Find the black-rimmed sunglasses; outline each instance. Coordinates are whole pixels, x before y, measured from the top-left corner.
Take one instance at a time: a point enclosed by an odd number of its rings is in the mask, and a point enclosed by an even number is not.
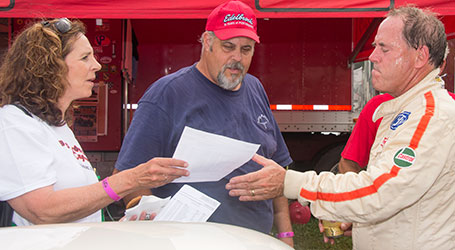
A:
[[[72,27],[70,20],[67,18],[61,18],[57,20],[59,21],[54,22],[53,25],[56,29],[56,30],[62,34],[63,34],[69,31]],[[52,24],[48,21],[42,21],[41,23],[44,27],[48,27]]]

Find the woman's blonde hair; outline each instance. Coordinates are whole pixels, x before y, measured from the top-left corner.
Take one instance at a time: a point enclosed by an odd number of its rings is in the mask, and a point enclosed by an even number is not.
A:
[[[50,125],[61,126],[70,119],[70,114],[69,109],[63,114],[56,104],[68,86],[67,78],[68,68],[65,62],[65,58],[70,52],[75,41],[81,34],[85,34],[85,27],[83,23],[79,21],[70,21],[67,19],[53,19],[55,20],[37,22],[27,28],[19,34],[6,54],[0,69],[0,107],[13,103],[19,103],[32,113],[45,121]],[[69,30],[64,30],[57,28],[61,21],[65,21]]]

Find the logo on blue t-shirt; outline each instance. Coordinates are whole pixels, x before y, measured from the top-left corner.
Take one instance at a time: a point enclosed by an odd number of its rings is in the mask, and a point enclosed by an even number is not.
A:
[[[269,122],[268,118],[264,115],[262,113],[259,117],[258,115],[257,122],[257,123],[262,125],[265,128],[263,129],[267,129],[267,125]]]
[[[408,120],[409,116],[411,113],[407,111],[405,111],[397,115],[397,117],[395,118],[390,126],[390,129],[394,130],[401,125],[407,120]]]

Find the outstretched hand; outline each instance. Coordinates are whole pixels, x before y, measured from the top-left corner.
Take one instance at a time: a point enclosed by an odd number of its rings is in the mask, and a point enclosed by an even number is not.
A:
[[[189,164],[183,161],[171,158],[153,158],[147,162],[139,165],[132,170],[135,171],[135,175],[134,180],[136,180],[141,187],[146,188],[155,188],[167,184],[180,177],[189,175],[189,171],[185,169]]]
[[[270,199],[283,195],[284,181],[286,170],[278,164],[272,160],[271,160],[257,154],[251,159],[264,167],[260,170],[240,176],[233,177],[226,186],[226,189],[230,190],[229,193],[230,196],[239,196],[239,200],[244,201],[254,201]]]

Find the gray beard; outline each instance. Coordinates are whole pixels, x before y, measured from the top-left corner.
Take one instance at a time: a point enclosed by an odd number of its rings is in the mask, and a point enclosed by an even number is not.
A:
[[[244,75],[241,75],[231,81],[223,74],[225,72],[227,68],[240,69],[242,73],[244,69],[244,67],[239,63],[241,62],[237,62],[235,63],[227,64],[222,67],[221,71],[217,74],[218,85],[224,89],[232,91],[234,89],[242,82]]]

